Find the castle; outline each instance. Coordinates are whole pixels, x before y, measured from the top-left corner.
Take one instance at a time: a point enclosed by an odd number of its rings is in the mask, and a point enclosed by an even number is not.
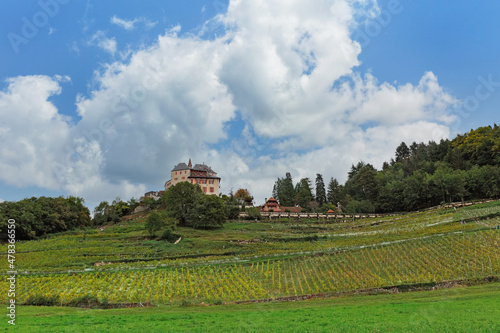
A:
[[[171,170],[171,179],[165,183],[165,191],[175,184],[186,181],[200,186],[205,194],[215,195],[219,195],[221,177],[217,177],[217,173],[213,171],[210,167],[204,164],[197,164],[193,167],[190,158],[187,166],[185,163],[180,163]]]

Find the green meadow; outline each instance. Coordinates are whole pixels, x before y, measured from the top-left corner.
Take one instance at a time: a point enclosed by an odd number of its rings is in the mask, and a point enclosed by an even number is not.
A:
[[[200,307],[176,307],[159,305],[150,308],[113,309],[109,310],[50,307],[23,307],[19,309],[17,327],[18,332],[195,332],[496,332],[500,331],[500,283],[492,283],[483,285],[430,291],[379,295],[368,295],[326,299],[317,299],[298,302],[262,303]]]

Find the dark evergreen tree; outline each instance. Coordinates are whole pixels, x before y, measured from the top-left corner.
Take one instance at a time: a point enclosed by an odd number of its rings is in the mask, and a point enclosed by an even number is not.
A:
[[[294,206],[296,193],[293,185],[293,181],[290,173],[287,171],[285,178],[278,178],[273,188],[273,197],[279,201],[280,205],[285,206]]]
[[[311,184],[309,178],[303,178],[296,184],[295,189],[296,196],[295,199],[295,203],[306,210],[309,210],[311,202],[315,199],[312,193]]]
[[[396,162],[402,162],[410,157],[410,150],[404,141],[397,147],[395,155],[396,159]]]
[[[332,177],[329,183],[328,187],[327,198],[328,202],[332,203],[333,205],[337,205],[342,199],[343,201],[343,186],[339,184],[337,180]]]
[[[325,186],[322,175],[317,173],[315,187],[316,185],[316,202],[321,206],[327,202],[325,187]]]

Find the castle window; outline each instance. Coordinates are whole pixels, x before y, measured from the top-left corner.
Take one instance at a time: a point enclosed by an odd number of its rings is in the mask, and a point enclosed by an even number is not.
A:
[[[214,187],[210,187],[210,192],[213,193],[214,193]]]
[[[207,188],[205,187],[203,187],[203,192],[206,193],[207,192]]]

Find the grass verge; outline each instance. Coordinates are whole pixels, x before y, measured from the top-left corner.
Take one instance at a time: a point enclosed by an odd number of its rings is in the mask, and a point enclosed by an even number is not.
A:
[[[115,309],[111,310],[23,306],[18,308],[16,327],[18,332],[39,332],[43,331],[58,332],[378,332],[500,332],[500,282],[475,286],[408,293],[354,296],[328,299],[315,299],[297,302],[248,304],[199,307],[180,307],[162,306],[151,308]]]

